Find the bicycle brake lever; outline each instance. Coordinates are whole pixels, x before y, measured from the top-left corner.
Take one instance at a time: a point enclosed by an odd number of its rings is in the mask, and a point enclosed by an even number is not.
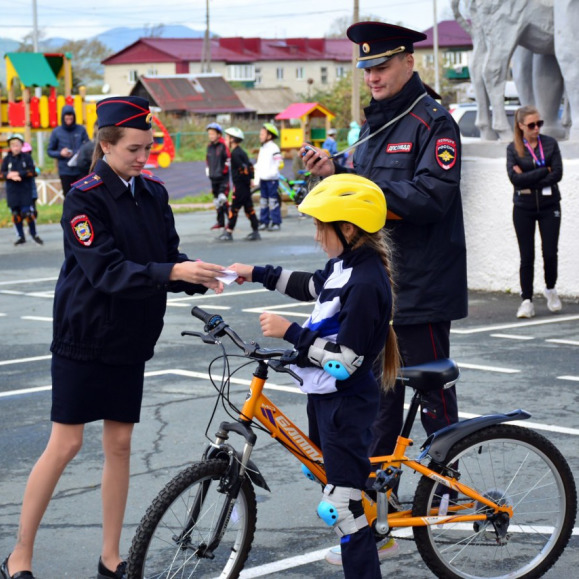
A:
[[[268,364],[270,368],[277,372],[283,373],[287,373],[291,376],[301,385],[303,385],[303,381],[300,376],[299,376],[294,372],[288,368],[283,364],[281,360],[270,360]]]
[[[217,343],[218,342],[216,338],[210,334],[204,334],[197,332],[186,331],[182,331],[181,334],[183,336],[187,335],[201,338],[202,341],[207,344],[211,344],[213,345]]]

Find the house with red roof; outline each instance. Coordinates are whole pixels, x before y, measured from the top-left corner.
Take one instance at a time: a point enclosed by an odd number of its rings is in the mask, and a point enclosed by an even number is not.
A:
[[[235,83],[241,88],[271,88],[282,87],[289,88],[297,94],[307,95],[313,89],[330,88],[351,69],[352,45],[348,39],[324,38],[254,38],[232,37],[211,39],[209,48],[211,72],[221,75],[228,82]],[[157,38],[142,38],[104,60],[104,82],[109,85],[112,94],[128,94],[141,76],[163,76],[179,74],[198,74],[204,72],[203,38],[179,39]]]

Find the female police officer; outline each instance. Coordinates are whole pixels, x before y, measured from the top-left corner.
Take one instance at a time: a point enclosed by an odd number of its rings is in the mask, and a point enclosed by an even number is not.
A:
[[[85,423],[104,419],[103,434],[104,464],[102,480],[103,522],[103,544],[98,566],[98,578],[123,578],[126,566],[119,555],[119,544],[128,490],[130,446],[134,423],[139,421],[145,362],[153,356],[154,347],[162,329],[168,290],[203,294],[209,287],[220,293],[224,287],[216,278],[222,270],[221,266],[191,260],[178,249],[179,241],[165,188],[155,177],[141,174],[153,142],[148,101],[137,97],[114,97],[98,102],[97,113],[99,129],[93,162],[95,171],[75,184],[65,199],[62,220],[65,258],[55,290],[52,353],[52,431],[47,447],[31,472],[24,495],[17,543],[11,555],[2,563],[1,572],[6,579],[32,578],[31,561],[36,532],[58,481],[65,467],[81,448]]]

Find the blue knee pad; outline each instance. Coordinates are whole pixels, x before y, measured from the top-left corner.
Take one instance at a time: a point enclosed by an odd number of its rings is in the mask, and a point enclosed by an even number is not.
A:
[[[361,490],[349,487],[339,487],[329,484],[324,488],[322,500],[319,504],[317,510],[318,515],[328,526],[332,526],[339,537],[355,533],[361,529],[368,525],[368,523],[361,504],[362,494]]]

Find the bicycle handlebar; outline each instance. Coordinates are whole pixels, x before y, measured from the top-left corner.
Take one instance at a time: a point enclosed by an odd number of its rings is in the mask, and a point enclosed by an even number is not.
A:
[[[202,321],[205,325],[204,329],[207,334],[202,334],[184,331],[181,335],[193,335],[201,338],[206,343],[218,343],[218,339],[225,335],[229,337],[235,345],[243,351],[244,356],[259,361],[264,361],[277,359],[275,364],[270,364],[270,367],[275,370],[288,373],[301,382],[301,379],[285,366],[296,362],[298,354],[296,350],[290,349],[278,349],[262,348],[255,342],[246,342],[230,327],[226,324],[221,315],[209,313],[198,307],[194,306],[191,311],[191,315]]]

